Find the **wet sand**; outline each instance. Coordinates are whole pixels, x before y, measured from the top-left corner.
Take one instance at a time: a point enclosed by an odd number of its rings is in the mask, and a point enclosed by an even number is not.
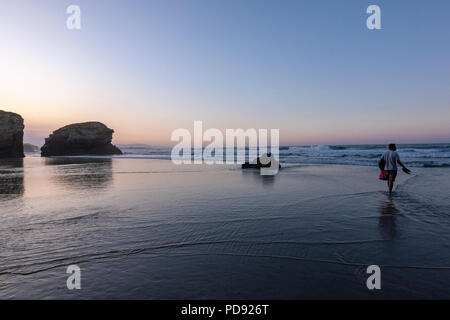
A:
[[[20,161],[0,161],[0,257],[0,298],[5,299],[72,299],[327,299],[331,298],[346,299],[450,298],[450,241],[449,204],[450,170],[443,168],[415,168],[412,177],[399,172],[397,191],[392,197],[387,196],[385,183],[378,180],[378,168],[343,165],[288,165],[275,177],[260,176],[256,170],[243,171],[237,166],[175,165],[166,160],[132,159],[50,159],[30,157]],[[382,291],[369,291],[366,286],[366,267],[373,264],[380,265],[382,272]],[[75,263],[82,269],[82,289],[69,291],[66,286],[66,267]]]

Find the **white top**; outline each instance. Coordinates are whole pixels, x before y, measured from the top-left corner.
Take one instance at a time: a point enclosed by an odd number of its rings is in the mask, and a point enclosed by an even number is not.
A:
[[[390,150],[386,152],[385,152],[382,157],[385,161],[385,170],[397,170],[397,161],[401,160],[397,152],[395,151]]]

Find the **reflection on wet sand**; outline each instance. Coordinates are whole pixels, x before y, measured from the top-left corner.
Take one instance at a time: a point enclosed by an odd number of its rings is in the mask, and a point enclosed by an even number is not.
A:
[[[0,159],[0,200],[7,200],[16,198],[22,196],[24,193],[24,182],[23,163],[23,159]]]
[[[112,159],[63,158],[45,158],[45,165],[51,166],[52,170],[51,179],[57,184],[72,189],[106,188],[109,187],[113,180],[112,165]]]
[[[251,177],[255,183],[259,184],[263,184],[265,186],[271,186],[275,183],[276,175],[261,175],[259,169],[245,169],[247,170],[242,170],[242,172],[243,176],[247,177]]]
[[[396,207],[394,201],[390,195],[387,200],[384,200],[380,207],[379,226],[381,234],[384,239],[391,239],[395,238],[397,233],[396,222],[396,214],[400,211]]]

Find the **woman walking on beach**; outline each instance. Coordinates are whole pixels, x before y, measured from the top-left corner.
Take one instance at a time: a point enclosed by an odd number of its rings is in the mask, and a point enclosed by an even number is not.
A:
[[[387,176],[387,182],[390,195],[392,192],[398,169],[397,166],[397,162],[401,166],[403,171],[408,174],[410,173],[410,169],[409,171],[400,160],[398,153],[396,152],[397,148],[395,144],[390,144],[388,148],[390,149],[384,153],[380,160],[380,166],[379,164],[381,170],[386,170]]]

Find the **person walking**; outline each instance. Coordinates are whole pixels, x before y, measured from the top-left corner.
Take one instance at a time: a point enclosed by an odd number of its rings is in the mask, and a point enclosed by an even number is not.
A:
[[[387,182],[389,194],[391,194],[393,189],[398,170],[397,165],[398,163],[402,168],[405,173],[410,174],[410,170],[404,166],[404,165],[400,160],[399,154],[396,152],[397,148],[395,144],[389,144],[389,150],[384,153],[381,158],[379,164],[380,170],[386,170],[387,178]]]

